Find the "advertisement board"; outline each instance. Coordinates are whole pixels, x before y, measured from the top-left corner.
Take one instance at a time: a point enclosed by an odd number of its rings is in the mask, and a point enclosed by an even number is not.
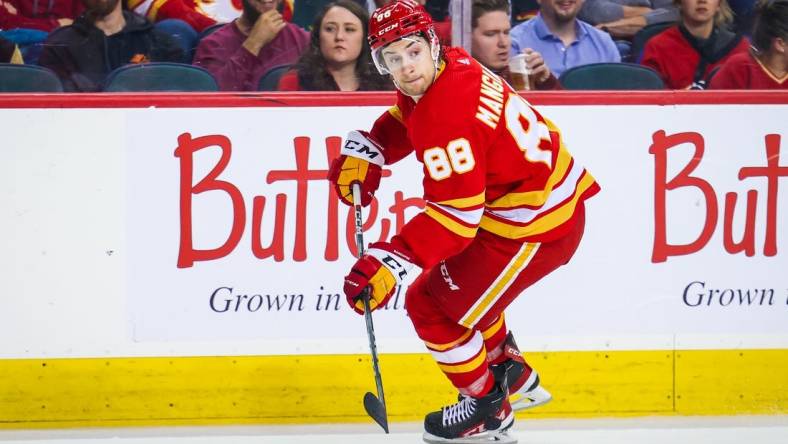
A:
[[[2,324],[15,329],[17,341],[4,349],[9,356],[173,353],[219,353],[224,350],[242,354],[363,353],[367,346],[362,321],[346,306],[341,290],[342,278],[354,261],[351,211],[337,200],[324,177],[348,130],[368,128],[386,106],[273,106],[1,110],[9,162],[2,163],[3,237],[5,286],[10,295]],[[788,167],[782,137],[786,130],[785,104],[578,105],[540,105],[540,110],[560,127],[570,151],[598,179],[603,191],[588,202],[586,233],[573,261],[525,292],[507,311],[508,324],[531,350],[710,348],[739,346],[776,348],[788,346],[788,200],[784,191]],[[421,208],[421,166],[412,156],[386,168],[376,202],[365,211],[366,240],[388,239]],[[403,308],[404,290],[374,316],[383,352],[423,352]],[[68,346],[40,337],[30,325],[54,325],[73,339]],[[108,335],[97,338],[81,332],[83,315],[96,319]],[[46,292],[32,282],[50,282]],[[733,117],[747,115],[746,126]]]

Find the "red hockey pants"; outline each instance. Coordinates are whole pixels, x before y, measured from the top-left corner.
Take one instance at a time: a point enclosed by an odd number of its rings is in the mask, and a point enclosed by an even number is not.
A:
[[[408,289],[405,305],[416,331],[451,382],[463,393],[473,395],[486,392],[493,384],[488,365],[497,356],[489,354],[504,341],[506,330],[503,317],[504,309],[527,288],[570,260],[579,245],[585,225],[584,210],[581,206],[576,224],[564,237],[546,243],[526,243],[497,236],[480,229],[477,236],[465,250],[422,273]]]

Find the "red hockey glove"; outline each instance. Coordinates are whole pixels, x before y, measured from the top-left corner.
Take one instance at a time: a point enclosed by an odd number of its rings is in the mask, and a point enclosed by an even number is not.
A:
[[[401,284],[413,267],[409,253],[398,249],[386,242],[379,242],[371,245],[367,251],[353,266],[350,272],[345,278],[343,289],[349,304],[357,313],[364,314],[364,303],[360,297],[364,288],[370,287],[370,309],[373,310],[386,304],[395,291],[397,286]]]
[[[341,155],[334,160],[329,170],[328,179],[334,184],[337,195],[346,205],[353,205],[352,188],[353,183],[359,183],[361,188],[361,206],[367,206],[371,201],[373,196],[379,185],[381,174],[381,168],[385,163],[381,147],[371,137],[368,133],[361,131],[350,131],[341,151]]]

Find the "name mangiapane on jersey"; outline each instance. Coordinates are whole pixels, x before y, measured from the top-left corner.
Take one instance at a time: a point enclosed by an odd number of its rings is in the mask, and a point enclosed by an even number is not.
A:
[[[482,71],[480,95],[479,103],[476,118],[494,130],[498,124],[503,107],[503,94],[504,88],[502,79],[487,69],[486,67],[482,66]]]

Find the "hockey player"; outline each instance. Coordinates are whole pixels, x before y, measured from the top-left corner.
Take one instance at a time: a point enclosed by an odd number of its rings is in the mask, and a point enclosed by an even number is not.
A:
[[[579,243],[584,229],[584,201],[600,189],[593,178],[566,150],[558,129],[512,90],[507,83],[458,48],[441,48],[427,13],[413,1],[403,0],[378,8],[370,18],[369,41],[378,71],[390,76],[398,90],[397,103],[375,122],[370,132],[351,131],[338,158],[332,163],[329,176],[343,202],[352,204],[351,186],[357,182],[362,188],[362,205],[368,205],[378,185],[382,166],[397,162],[413,151],[423,165],[424,211],[413,217],[391,241],[374,243],[354,265],[345,279],[344,291],[351,307],[360,314],[364,309],[359,296],[364,287],[371,287],[371,309],[385,305],[396,289],[419,266],[423,271],[408,289],[405,306],[415,330],[460,395],[456,403],[426,416],[424,440],[431,443],[484,441],[515,442],[506,432],[515,419],[508,395],[522,394],[541,403],[550,397],[539,385],[537,374],[525,362],[505,324],[503,310],[526,288],[571,259]]]

